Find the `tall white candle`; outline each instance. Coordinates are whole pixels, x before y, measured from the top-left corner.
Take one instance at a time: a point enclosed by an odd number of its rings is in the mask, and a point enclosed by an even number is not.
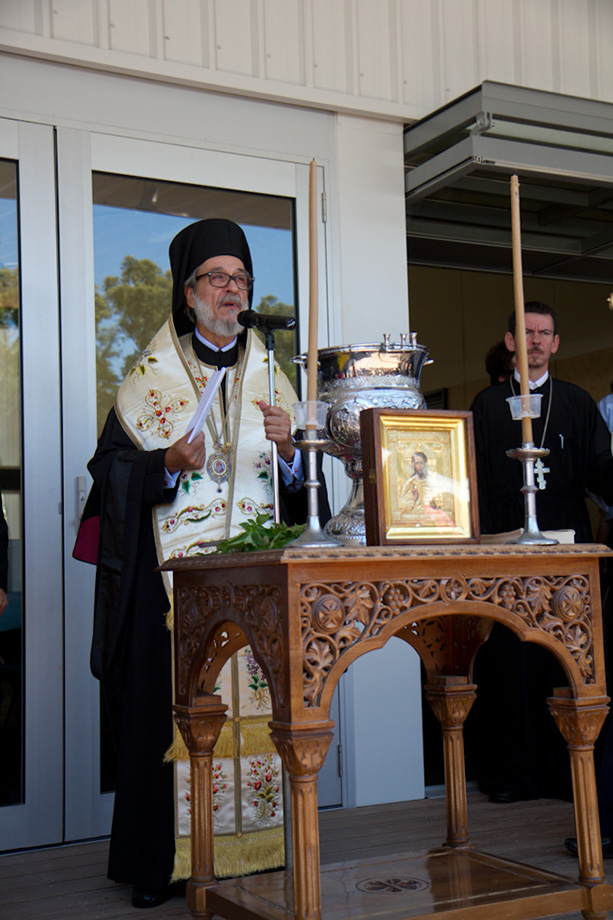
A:
[[[309,181],[309,243],[310,247],[309,274],[309,316],[307,370],[307,398],[308,402],[317,400],[318,342],[318,272],[317,249],[317,171],[316,162],[313,158],[310,164]],[[316,428],[316,424],[307,422],[307,430]]]
[[[529,374],[526,337],[524,304],[520,216],[519,183],[517,175],[512,175],[511,180],[511,207],[512,229],[513,267],[516,324],[515,339],[520,375],[520,388],[522,397],[529,396]],[[528,417],[522,417],[522,435],[523,443],[533,443],[532,419]]]

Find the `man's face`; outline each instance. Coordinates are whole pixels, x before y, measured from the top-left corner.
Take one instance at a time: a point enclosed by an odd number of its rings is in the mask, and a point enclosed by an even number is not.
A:
[[[528,363],[531,379],[537,379],[544,374],[547,369],[551,355],[557,352],[559,345],[559,336],[554,334],[554,325],[553,318],[549,315],[527,312],[525,316],[526,336]],[[505,341],[509,350],[516,351],[516,343],[514,337],[508,332]]]
[[[424,478],[426,471],[426,462],[422,456],[418,455],[414,455],[412,461],[414,470],[416,475],[420,478]]]
[[[198,280],[195,290],[188,286],[185,289],[185,297],[188,304],[195,312],[198,331],[206,338],[221,347],[231,341],[242,329],[237,320],[238,313],[247,308],[249,292],[238,288],[234,280],[230,280],[226,287],[220,288],[211,285],[209,275]],[[215,271],[225,272],[230,275],[245,271],[243,262],[235,256],[215,256],[201,264],[196,271],[195,275],[204,275],[208,272]]]

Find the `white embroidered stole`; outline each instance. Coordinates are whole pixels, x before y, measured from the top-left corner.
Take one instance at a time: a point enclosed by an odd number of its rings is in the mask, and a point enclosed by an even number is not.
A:
[[[228,718],[216,746],[213,764],[213,798],[215,845],[215,871],[218,878],[278,867],[284,863],[283,814],[280,760],[269,735],[270,695],[266,681],[249,648],[244,647],[224,666],[218,680],[221,696],[229,705]],[[227,374],[226,387],[229,415],[231,477],[219,486],[205,470],[182,473],[174,502],[153,509],[153,522],[159,559],[211,553],[217,540],[240,531],[240,523],[272,508],[270,444],[264,436],[263,417],[257,401],[269,401],[267,352],[255,333],[249,332],[246,352],[236,369]],[[211,368],[200,364],[191,346],[191,334],[178,339],[169,320],[133,365],[116,398],[117,418],[136,445],[144,450],[165,449],[187,431]],[[189,878],[191,871],[190,821],[191,801],[189,760],[183,742],[175,729],[175,741],[166,758],[175,761],[175,804],[176,852],[173,879]],[[292,405],[297,398],[285,375],[275,367],[276,403],[293,416]],[[207,458],[216,447],[207,424],[204,429]],[[220,402],[213,407],[218,434],[221,429]],[[171,598],[171,578],[164,582]]]
[[[176,497],[171,504],[156,506],[153,513],[154,531],[159,560],[210,553],[218,541],[240,531],[240,523],[272,510],[272,488],[270,443],[264,436],[263,417],[257,401],[269,402],[267,352],[255,333],[249,333],[246,352],[242,361],[227,374],[228,430],[232,436],[229,454],[231,473],[227,481],[219,484],[211,479],[206,469],[181,473]],[[169,320],[160,330],[129,372],[117,395],[116,409],[120,422],[137,446],[144,450],[165,449],[187,432],[203,388],[213,368],[200,364],[191,346],[191,334],[178,339]],[[278,369],[275,378],[276,402],[291,415],[296,396],[286,376]],[[211,410],[219,434],[222,424],[219,392]],[[205,424],[204,429],[207,458],[216,450],[209,427]]]

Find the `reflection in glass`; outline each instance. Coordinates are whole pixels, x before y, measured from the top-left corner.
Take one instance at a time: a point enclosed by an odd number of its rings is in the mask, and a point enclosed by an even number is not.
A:
[[[4,515],[8,528],[8,544],[6,548],[0,542],[0,553],[5,553],[8,564],[7,583],[0,586],[7,591],[8,606],[0,617],[0,763],[0,806],[23,803],[24,741],[23,682],[22,551],[21,456],[21,404],[19,282],[17,200],[17,164],[0,159],[0,493]]]
[[[293,254],[293,199],[94,172],[93,181],[96,299],[96,320],[98,427],[100,431],[122,380],[138,355],[165,321],[171,309],[172,282],[168,256],[169,241],[186,225],[207,217],[225,217],[239,223],[245,231],[251,251],[255,277],[252,305],[261,312],[294,315],[295,292]],[[297,382],[297,371],[290,358],[297,353],[297,330],[275,332],[276,355],[290,379]]]

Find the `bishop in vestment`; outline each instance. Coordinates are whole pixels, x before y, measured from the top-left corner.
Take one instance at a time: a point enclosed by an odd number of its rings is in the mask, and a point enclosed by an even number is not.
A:
[[[281,517],[288,523],[304,522],[308,514],[301,455],[293,445],[291,408],[297,397],[284,373],[275,367],[276,405],[268,405],[268,357],[255,332],[242,330],[236,316],[250,304],[253,281],[251,256],[243,230],[231,221],[210,219],[187,226],[170,245],[173,290],[172,314],[137,360],[121,386],[89,466],[94,482],[83,525],[100,515],[92,661],[92,672],[100,679],[119,755],[108,873],[111,880],[134,885],[133,905],[152,908],[168,898],[170,881],[190,876],[189,820],[190,794],[187,754],[172,722],[171,634],[167,620],[172,600],[171,579],[155,570],[162,559],[210,553],[218,541],[240,532],[240,523],[272,509],[270,441],[278,443]],[[216,750],[214,796],[217,875],[236,875],[284,864],[280,762],[268,734],[270,702],[265,677],[247,648],[234,657],[220,676],[223,698],[232,704]],[[189,441],[189,427],[201,393],[213,370],[222,365],[228,370],[201,433]],[[330,517],[325,487],[318,489],[322,524]]]

